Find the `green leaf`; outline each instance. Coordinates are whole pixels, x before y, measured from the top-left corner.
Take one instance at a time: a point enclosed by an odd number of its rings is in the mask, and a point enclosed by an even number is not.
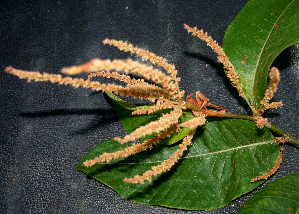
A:
[[[124,108],[116,102],[113,103],[113,108],[115,109],[118,114],[120,118],[120,120],[125,130],[129,133],[133,132],[136,129],[141,126],[143,126],[152,121],[157,120],[162,116],[162,114],[168,113],[172,110],[168,109],[161,110],[149,115],[145,114],[141,115],[132,115],[132,111],[128,110]],[[163,144],[170,145],[177,142],[182,139],[189,133],[193,130],[186,128],[181,128],[178,133],[177,131],[169,137],[161,140],[160,144]],[[194,117],[191,111],[185,111],[180,119],[181,122],[184,122]],[[143,139],[147,139],[150,138],[156,134],[151,134],[153,135],[147,136]]]
[[[223,47],[226,54],[235,68],[243,85],[244,92],[249,101],[254,105],[259,106],[267,87],[267,77],[269,68],[274,60],[283,50],[299,41],[299,0],[250,0],[241,11],[228,28],[225,35],[223,43]]]
[[[108,96],[113,99],[113,107],[116,111],[118,114],[120,118],[120,120],[125,130],[129,133],[133,132],[136,129],[141,126],[143,126],[152,121],[157,120],[162,116],[162,114],[168,113],[172,110],[170,109],[161,110],[149,115],[145,114],[141,115],[132,115],[132,111],[137,109],[144,108],[147,106],[143,106],[137,107],[134,105],[123,100],[111,93],[109,93]],[[178,133],[176,132],[169,137],[161,140],[160,144],[163,144],[170,145],[179,141],[183,139],[186,135],[192,131],[191,129],[187,128],[181,128]],[[194,117],[191,111],[184,111],[184,112],[181,118],[180,117],[180,122],[182,123],[193,118],[195,118]],[[150,138],[154,135],[151,135],[144,138],[145,139]]]
[[[131,111],[138,109],[137,106],[131,103],[125,101],[120,98],[114,94],[109,92],[105,92],[110,98],[124,108],[128,110],[133,110]]]
[[[266,187],[261,190],[256,194],[250,198],[238,213],[240,214],[247,213],[264,213],[262,214],[273,213],[299,213],[299,173],[295,173],[284,177],[283,177],[271,183]]]
[[[155,113],[148,115],[147,114],[141,115],[132,115],[132,112],[135,110],[147,107],[148,105],[141,106],[137,106],[131,103],[125,101],[120,98],[112,93],[106,92],[105,92],[113,101],[113,105],[114,111],[115,109],[119,116],[124,129],[129,133],[133,132],[136,129],[141,126],[143,126],[150,122],[154,120],[156,120],[162,116],[162,114],[169,113],[170,111],[169,109],[155,112]]]
[[[152,121],[159,119],[162,115],[162,114],[169,113],[170,111],[170,109],[162,110],[155,112],[152,114],[132,115],[133,110],[130,110],[125,108],[117,102],[114,101],[113,103],[113,107],[116,111],[118,114],[120,118],[120,120],[126,132],[127,131],[129,133],[133,132],[136,129],[141,126],[143,126]],[[139,107],[140,108],[143,106]]]
[[[192,144],[175,166],[168,172],[153,178],[152,183],[146,181],[144,185],[138,184],[129,184],[122,181],[126,177],[133,177],[138,174],[140,175],[151,168],[151,166],[158,165],[163,161],[167,159],[179,148],[178,144],[174,144],[170,146],[164,145],[155,146],[151,149],[129,157],[116,160],[112,160],[109,164],[105,163],[97,164],[89,168],[82,166],[85,160],[93,159],[105,152],[115,152],[125,147],[112,139],[99,145],[84,157],[77,166],[76,169],[80,170],[112,188],[121,195],[130,200],[149,205],[157,205],[175,208],[191,210],[209,210],[219,208],[224,206],[234,199],[254,189],[260,184],[264,182],[263,180],[251,183],[250,180],[271,170],[278,160],[280,148],[267,128],[261,129],[257,128],[254,122],[237,119],[227,119],[215,120],[207,123],[196,131]]]
[[[188,134],[192,132],[192,129],[188,128],[182,128],[177,132],[176,132],[169,137],[161,140],[160,143],[160,144],[164,144],[169,145],[173,144],[181,140]],[[181,117],[179,122],[182,123],[195,117],[191,111],[187,110],[188,111],[183,111],[183,115]]]

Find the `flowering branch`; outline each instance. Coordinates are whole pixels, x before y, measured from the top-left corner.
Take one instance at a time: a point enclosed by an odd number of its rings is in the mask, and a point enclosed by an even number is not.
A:
[[[193,131],[187,134],[184,138],[177,151],[170,157],[157,166],[153,166],[141,175],[136,175],[132,178],[125,178],[124,181],[128,183],[139,183],[143,184],[145,180],[151,181],[153,176],[157,176],[164,172],[169,171],[182,156],[187,147],[192,143],[192,139],[196,129],[206,123],[206,117],[211,116],[237,118],[255,121],[257,126],[260,128],[266,127],[282,135],[285,140],[293,143],[299,147],[299,141],[292,137],[275,126],[271,124],[261,116],[266,109],[279,107],[283,104],[280,102],[269,103],[277,89],[277,86],[280,79],[278,68],[272,68],[269,74],[270,82],[269,86],[262,101],[259,110],[250,104],[243,91],[243,87],[233,66],[221,47],[209,36],[201,30],[184,25],[187,30],[207,43],[218,55],[218,59],[224,66],[227,71],[227,75],[230,80],[238,91],[240,96],[244,98],[252,109],[254,114],[251,116],[229,113],[223,108],[213,104],[199,91],[196,92],[196,100],[192,98],[193,94],[187,95],[186,102],[182,99],[184,92],[179,90],[179,78],[177,78],[177,71],[174,65],[168,63],[167,60],[152,53],[136,47],[126,42],[106,39],[103,43],[115,46],[124,51],[128,51],[142,57],[143,60],[149,60],[153,63],[165,69],[167,73],[130,59],[126,60],[109,60],[93,59],[84,64],[70,67],[62,68],[62,73],[68,75],[73,75],[83,73],[88,73],[89,75],[87,80],[46,73],[24,71],[11,67],[7,67],[5,71],[22,79],[26,79],[29,81],[46,81],[78,87],[90,88],[96,91],[102,91],[111,92],[124,96],[130,96],[134,98],[146,99],[152,102],[156,102],[156,105],[148,106],[144,108],[134,110],[131,114],[149,114],[162,109],[171,109],[169,113],[162,115],[157,121],[153,121],[143,126],[137,128],[136,130],[122,138],[116,137],[113,139],[122,144],[137,140],[148,135],[155,134],[152,138],[112,153],[104,153],[92,160],[88,160],[83,163],[85,167],[90,167],[99,163],[133,155],[152,147],[168,136],[169,136],[183,128],[188,128]],[[97,77],[112,78],[127,84],[126,86],[100,83],[91,79]],[[180,124],[180,119],[183,113],[183,110],[188,108],[192,110],[195,117]],[[251,180],[253,181],[264,178],[275,172],[279,166],[281,161],[280,157],[278,164],[269,173]],[[136,75],[141,77],[141,79],[130,78],[130,74]],[[146,80],[152,83],[144,82]]]

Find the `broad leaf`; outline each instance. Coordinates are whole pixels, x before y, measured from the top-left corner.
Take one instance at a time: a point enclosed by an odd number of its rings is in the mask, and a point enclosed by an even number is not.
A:
[[[261,190],[256,194],[250,198],[238,213],[240,214],[247,213],[265,213],[263,214],[272,213],[286,213],[295,214],[299,213],[299,173],[295,173],[284,177],[283,177],[271,183],[266,187]]]
[[[153,178],[152,183],[148,182],[144,184],[130,184],[122,182],[125,177],[132,177],[137,174],[141,174],[155,165],[157,165],[171,156],[178,148],[178,144],[174,144],[170,146],[162,145],[155,146],[150,150],[129,157],[111,161],[109,164],[105,163],[97,164],[89,168],[83,166],[83,161],[95,158],[105,152],[113,152],[117,151],[125,146],[120,144],[113,140],[106,141],[95,148],[82,159],[76,168],[109,186],[125,198],[141,203],[152,205],[156,205],[191,210],[207,210],[214,209],[225,206],[232,200],[254,189],[260,184],[264,182],[263,180],[257,182],[251,183],[250,180],[269,171],[274,166],[278,159],[279,155],[279,146],[273,138],[271,133],[266,129],[261,130],[257,128],[254,122],[237,119],[228,119],[218,120],[214,120],[207,123],[196,131],[192,144],[175,166],[168,172]]]
[[[228,28],[224,37],[223,46],[225,52],[234,66],[244,88],[244,92],[246,96],[253,105],[259,106],[267,87],[267,76],[269,68],[274,60],[283,50],[299,41],[299,0],[250,0],[234,20]]]

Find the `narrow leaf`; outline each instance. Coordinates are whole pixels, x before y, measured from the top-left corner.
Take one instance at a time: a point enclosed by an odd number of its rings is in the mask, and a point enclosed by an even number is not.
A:
[[[246,203],[238,213],[241,214],[250,213],[265,213],[263,214],[272,213],[284,213],[297,214],[299,211],[299,173],[295,173],[284,177],[283,177],[271,183],[266,187],[261,190],[249,199]]]
[[[234,20],[228,28],[225,35],[223,43],[223,47],[226,54],[229,58],[231,62],[235,67],[240,79],[240,81],[243,85],[244,92],[246,96],[253,105],[259,106],[267,87],[267,76],[270,66],[274,60],[283,50],[299,41],[299,0],[250,0]]]
[[[155,120],[159,119],[162,115],[162,114],[169,113],[170,111],[170,109],[163,110],[155,112],[152,114],[132,115],[133,110],[130,110],[125,108],[117,102],[114,101],[113,103],[113,107],[116,111],[118,114],[120,118],[120,120],[125,130],[129,133],[133,132],[136,129],[141,126],[143,126],[152,121]]]
[[[136,110],[137,108],[137,106],[131,103],[125,101],[120,98],[114,94],[109,92],[105,92],[112,100],[116,102],[121,106],[126,109],[131,110]]]
[[[169,158],[178,148],[178,144],[174,144],[170,146],[164,145],[155,146],[151,149],[129,157],[111,161],[109,164],[105,163],[97,164],[89,168],[82,166],[85,160],[93,159],[105,152],[114,152],[124,147],[115,141],[111,140],[105,142],[96,147],[82,159],[76,168],[109,186],[125,198],[141,203],[151,205],[157,205],[175,208],[191,210],[207,210],[214,209],[225,206],[232,200],[254,189],[260,184],[264,182],[264,180],[252,183],[249,181],[255,177],[261,175],[269,171],[275,164],[279,156],[279,146],[273,138],[271,133],[266,129],[261,130],[257,128],[254,122],[237,119],[229,119],[217,120],[215,120],[207,123],[196,131],[192,144],[179,161],[170,171],[153,178],[152,183],[146,181],[144,185],[138,184],[129,184],[122,181],[126,177],[130,178],[149,170],[153,165],[158,165],[163,161]]]
[[[176,132],[169,137],[161,140],[160,144],[164,144],[169,145],[173,144],[181,140],[188,134],[192,132],[192,129],[188,128],[182,128],[177,132]],[[194,117],[193,113],[189,110],[185,111],[183,111],[183,114],[180,119],[180,123],[183,123],[193,118],[195,118]]]
[[[143,126],[152,121],[155,120],[159,119],[162,115],[162,114],[169,113],[170,109],[161,110],[149,115],[148,114],[138,115],[132,115],[132,111],[138,109],[146,107],[147,106],[140,106],[138,107],[121,99],[115,95],[109,92],[108,96],[113,99],[113,107],[116,111],[118,114],[120,118],[120,120],[125,130],[129,133],[133,132],[136,129],[141,126]],[[170,145],[179,141],[183,139],[186,135],[192,131],[191,129],[187,128],[181,128],[179,131],[164,139],[159,143],[163,144]],[[180,122],[182,123],[193,118],[195,118],[194,117],[191,111],[184,111],[184,112],[181,118],[180,117]],[[144,138],[146,139],[151,137],[152,136],[148,136]]]

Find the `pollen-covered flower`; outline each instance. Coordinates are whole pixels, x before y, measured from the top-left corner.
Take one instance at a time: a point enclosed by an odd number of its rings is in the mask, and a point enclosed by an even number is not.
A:
[[[203,114],[199,116],[189,120],[181,124],[181,127],[186,127],[191,129],[195,129],[199,126],[203,126],[201,125],[205,124],[206,120],[205,117],[207,116]]]
[[[138,128],[130,134],[126,135],[123,139],[118,137],[117,137],[113,139],[121,143],[126,143],[130,141],[133,141],[140,138],[153,133],[158,133],[165,130],[171,126],[173,124],[179,123],[178,122],[178,121],[182,114],[182,110],[180,106],[176,107],[174,110],[162,116],[159,120],[151,122],[144,126]]]
[[[132,146],[130,146],[122,150],[111,153],[104,153],[98,157],[97,157],[92,160],[88,160],[83,163],[85,167],[90,167],[97,163],[100,163],[106,161],[107,163],[111,161],[109,160],[127,157],[138,153],[142,151],[144,151],[160,142],[160,141],[166,137],[170,136],[172,134],[176,131],[177,131],[178,127],[177,125],[174,125],[170,127],[170,128],[163,132],[161,132],[156,135],[152,138],[147,140],[142,143],[138,143]]]
[[[124,182],[131,183],[139,183],[144,184],[144,181],[147,180],[151,182],[152,178],[152,176],[157,176],[163,173],[164,172],[168,171],[178,162],[179,158],[181,158],[185,150],[187,150],[188,145],[190,145],[194,134],[194,132],[193,132],[189,134],[183,139],[183,142],[179,145],[179,149],[170,157],[166,160],[161,163],[160,165],[150,167],[152,169],[145,172],[141,175],[137,175],[133,177],[135,178],[126,178],[125,177]]]
[[[278,84],[280,80],[280,73],[277,67],[272,67],[269,73],[270,85],[269,83],[268,89],[267,89],[264,97],[260,103],[262,106],[263,104],[263,109],[264,109],[276,108],[282,106],[282,102],[274,102],[269,104],[269,102],[273,97],[275,92],[276,92],[278,88]]]

